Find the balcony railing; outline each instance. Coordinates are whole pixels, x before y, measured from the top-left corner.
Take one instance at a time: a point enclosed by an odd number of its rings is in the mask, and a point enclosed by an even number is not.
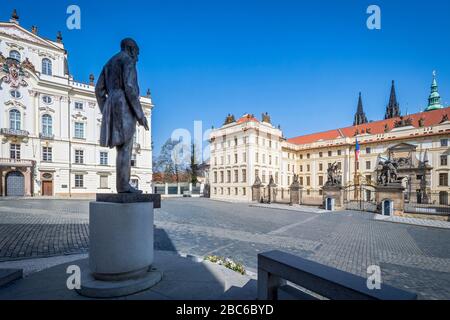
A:
[[[2,128],[0,131],[1,134],[7,136],[25,137],[27,137],[29,136],[29,132],[24,130],[13,129],[9,128]]]
[[[0,158],[0,166],[32,166],[33,164],[33,160],[11,159],[13,158]]]
[[[54,134],[42,133],[39,134],[40,139],[51,140],[55,139],[54,138]]]

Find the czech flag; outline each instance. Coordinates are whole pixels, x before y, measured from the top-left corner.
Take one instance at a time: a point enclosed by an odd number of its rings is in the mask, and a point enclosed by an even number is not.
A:
[[[359,161],[360,153],[360,146],[358,141],[356,138],[356,142],[355,153],[356,161]]]

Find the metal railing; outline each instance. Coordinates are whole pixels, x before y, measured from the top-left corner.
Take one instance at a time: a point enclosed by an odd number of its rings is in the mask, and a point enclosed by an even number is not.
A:
[[[32,166],[33,164],[33,160],[11,159],[13,158],[0,158],[0,165],[5,165],[24,166]]]
[[[21,130],[8,128],[2,128],[0,131],[1,134],[7,136],[27,137],[29,136],[29,132],[25,130]]]
[[[39,134],[40,139],[53,140],[54,140],[54,136],[55,138],[54,134],[42,133]]]

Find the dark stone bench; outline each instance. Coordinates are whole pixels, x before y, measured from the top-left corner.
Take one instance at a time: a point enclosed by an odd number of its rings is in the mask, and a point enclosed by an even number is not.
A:
[[[279,294],[279,290],[286,292],[292,295],[297,292],[297,299],[317,299],[315,296],[296,289],[292,286],[288,285],[287,281],[291,282],[308,291],[331,300],[416,300],[418,295],[381,283],[381,289],[370,290],[367,286],[367,279],[356,275],[333,268],[280,251],[272,251],[258,255],[258,300],[278,300]]]

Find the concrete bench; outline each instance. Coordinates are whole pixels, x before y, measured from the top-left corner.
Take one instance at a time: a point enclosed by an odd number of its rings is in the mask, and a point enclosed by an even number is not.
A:
[[[291,294],[298,292],[297,299],[317,299],[314,295],[298,290],[286,283],[288,281],[322,297],[333,300],[413,300],[417,299],[417,295],[382,283],[379,290],[370,290],[367,286],[367,279],[359,276],[330,267],[283,252],[279,251],[272,251],[258,255],[258,300],[278,300],[279,290]]]

